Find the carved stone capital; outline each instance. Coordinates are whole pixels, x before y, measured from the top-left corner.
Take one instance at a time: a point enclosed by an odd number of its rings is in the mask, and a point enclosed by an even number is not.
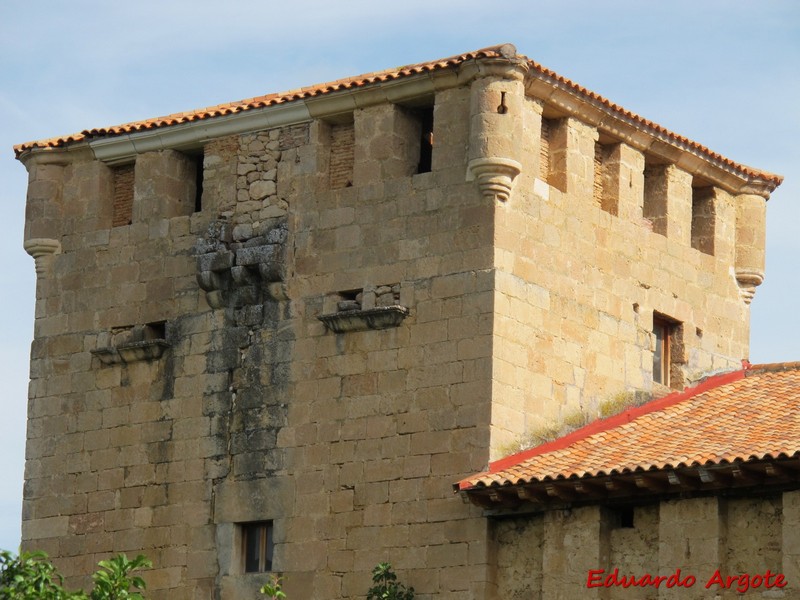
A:
[[[483,195],[488,198],[505,202],[509,199],[513,180],[521,171],[521,164],[514,159],[494,157],[496,158],[478,158],[469,162],[467,172],[467,181],[476,180]]]
[[[37,276],[45,276],[49,271],[54,254],[60,251],[60,243],[58,240],[43,238],[33,238],[24,241],[23,246],[26,252],[34,258]]]
[[[479,58],[473,62],[467,63],[461,67],[462,75],[467,73],[470,79],[476,79],[486,77],[520,81],[524,81],[525,77],[529,70],[528,60],[517,54],[516,46],[509,44],[505,44],[498,49],[500,56]]]

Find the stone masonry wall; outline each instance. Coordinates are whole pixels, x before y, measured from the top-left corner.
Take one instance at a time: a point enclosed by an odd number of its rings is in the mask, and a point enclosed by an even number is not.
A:
[[[434,136],[443,141],[434,155],[432,172],[414,175],[419,134],[410,110],[384,105],[355,111],[356,154],[380,146],[396,160],[374,170],[362,161],[349,188],[330,189],[330,126],[323,122],[215,140],[205,145],[202,212],[160,217],[153,189],[173,190],[176,207],[188,204],[193,177],[185,176],[187,191],[174,188],[185,160],[173,150],[137,158],[133,224],[111,227],[112,171],[88,157],[54,169],[62,195],[51,235],[60,239],[61,251],[40,281],[32,373],[24,535],[26,547],[48,550],[72,586],[82,584],[96,561],[118,551],[147,553],[157,567],[146,575],[153,598],[239,597],[255,593],[265,576],[242,574],[237,524],[265,520],[275,523],[275,568],[285,574],[290,595],[316,598],[363,597],[376,562],[389,560],[421,597],[484,596],[487,559],[486,523],[475,510],[452,496],[451,481],[483,467],[487,459],[493,304],[492,205],[464,180],[467,94],[455,89],[437,95]],[[317,318],[351,290],[382,289],[399,289],[392,297],[411,311],[400,327],[339,334],[330,333]],[[88,212],[107,215],[93,230],[79,216]]]
[[[485,597],[486,521],[451,494],[453,478],[485,465],[489,409],[492,293],[491,206],[463,179],[466,97],[461,89],[437,94],[433,138],[448,141],[435,151],[432,172],[412,176],[415,158],[404,147],[408,113],[387,104],[354,111],[356,157],[375,147],[398,158],[389,164],[357,164],[352,187],[330,190],[325,167],[296,180],[298,193],[290,227],[294,233],[294,275],[288,287],[296,336],[288,426],[279,435],[278,444],[286,449],[287,471],[293,475],[293,501],[280,516],[279,569],[286,570],[289,597],[360,598],[367,592],[371,569],[380,561],[390,561],[405,582],[415,587],[418,598]],[[400,303],[412,311],[398,328],[333,334],[316,317],[335,310],[340,293],[400,283]],[[329,125],[318,123],[310,138],[321,166],[328,160]]]
[[[714,211],[714,240],[696,249],[690,241],[692,198],[691,175],[661,164],[664,206],[670,205],[664,218],[673,224],[664,236],[642,218],[646,174],[644,154],[622,144],[606,145],[603,184],[609,187],[606,207],[616,204],[613,215],[594,200],[596,180],[592,161],[597,131],[572,119],[556,121],[570,132],[564,133],[558,161],[571,176],[563,178],[564,191],[539,179],[541,156],[539,144],[543,107],[536,100],[528,100],[523,117],[528,145],[522,158],[523,168],[510,201],[497,206],[495,240],[496,291],[495,304],[495,384],[492,449],[494,457],[527,433],[579,411],[590,411],[605,401],[635,389],[659,395],[669,391],[652,382],[653,316],[656,312],[682,324],[682,344],[675,344],[674,384],[694,381],[703,373],[737,366],[748,356],[749,310],[731,273],[734,262],[735,199],[723,191],[705,191],[704,215]],[[558,139],[550,140],[551,158]],[[702,250],[714,246],[713,256]]]
[[[792,501],[796,491],[785,494],[724,499],[704,498],[673,500],[633,507],[633,525],[621,527],[616,509],[582,508],[498,519],[492,525],[496,563],[497,599],[541,599],[591,597],[611,599],[624,598],[796,598],[798,582],[787,565],[796,555],[789,533],[795,525],[783,516],[782,506]],[[658,587],[586,587],[590,570],[602,570],[601,579],[617,570],[618,577],[670,576],[680,569],[682,580],[691,575],[697,580],[690,586],[667,587],[664,583]],[[762,586],[738,591],[739,581],[730,589],[714,584],[706,588],[718,568],[723,578],[745,574],[764,575],[768,568],[773,574],[784,573],[788,583],[786,587],[767,590]]]
[[[521,68],[492,63],[481,76],[404,105],[361,99],[352,114],[211,140],[204,144],[201,211],[195,211],[196,161],[188,154],[169,149],[136,156],[131,224],[114,225],[114,170],[84,150],[31,154],[26,239],[53,240],[58,251],[39,276],[31,375],[23,533],[24,547],[47,550],[73,586],[84,584],[96,561],[116,552],[146,553],[156,565],[146,576],[154,600],[252,598],[267,576],[243,573],[241,529],[247,523],[270,521],[274,529],[274,570],[283,573],[289,598],[364,598],[371,568],[388,560],[422,600],[541,593],[548,598],[594,597],[569,572],[616,559],[635,567],[597,506],[497,526],[452,493],[452,482],[484,468],[492,455],[532,427],[626,390],[662,391],[651,383],[653,312],[683,323],[681,368],[687,376],[732,365],[747,353],[747,311],[736,282],[758,285],[761,235],[748,222],[763,223],[763,201],[749,196],[744,210],[730,194],[714,189],[702,217],[714,214],[713,254],[691,246],[691,175],[670,166],[661,198],[667,210],[665,236],[643,214],[647,156],[575,119],[548,114],[542,102],[525,96]],[[419,107],[434,105],[432,171],[417,174],[421,127]],[[540,178],[542,116],[550,125],[546,180]],[[604,143],[602,192],[595,192],[595,147]],[[659,540],[668,539],[670,518],[665,504],[659,516]],[[528,536],[536,536],[527,555],[511,547]],[[741,519],[751,508],[730,504],[729,519]],[[690,501],[680,506],[703,505],[711,518],[713,501]],[[533,583],[521,581],[527,568],[536,571]],[[796,568],[796,555],[784,552],[783,561]],[[332,145],[345,145],[345,160]]]
[[[157,566],[146,576],[154,598],[192,598],[213,596],[219,571],[214,507],[215,489],[231,478],[265,477],[281,467],[283,455],[275,455],[277,430],[284,425],[290,337],[281,328],[287,304],[273,298],[257,298],[255,304],[210,310],[196,280],[198,242],[245,246],[286,214],[286,203],[277,196],[276,172],[281,156],[303,142],[307,126],[231,140],[219,140],[205,147],[204,205],[212,210],[183,216],[159,215],[158,203],[149,199],[150,188],[162,199],[171,189],[191,207],[195,173],[181,170],[187,161],[176,152],[153,153],[136,160],[136,180],[149,183],[136,188],[132,225],[111,227],[112,170],[93,161],[79,160],[60,167],[62,199],[59,220],[61,251],[37,287],[37,317],[32,357],[23,534],[25,547],[47,550],[67,577],[67,585],[81,585],[97,561],[115,552],[145,553]],[[98,228],[88,230],[81,214],[107,215]],[[209,227],[224,239],[208,242]],[[163,346],[146,339],[162,335]]]

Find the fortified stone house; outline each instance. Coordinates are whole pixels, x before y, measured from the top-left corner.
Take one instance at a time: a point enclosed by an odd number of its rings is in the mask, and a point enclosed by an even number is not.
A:
[[[618,106],[504,46],[288,92],[16,146],[16,154],[30,172],[24,247],[34,257],[38,276],[29,404],[23,546],[48,551],[72,585],[83,584],[96,561],[116,552],[145,553],[156,565],[146,576],[154,599],[252,598],[268,572],[282,573],[290,600],[364,598],[375,563],[388,560],[420,598],[616,598],[621,590],[586,587],[588,569],[660,573],[692,568],[782,569],[792,584],[771,594],[798,590],[800,499],[795,491],[798,431],[786,428],[751,460],[747,438],[704,470],[669,446],[651,457],[649,437],[617,432],[622,419],[671,418],[673,438],[694,430],[694,406],[708,419],[757,399],[765,409],[798,401],[795,370],[748,369],[747,391],[725,378],[722,404],[702,404],[706,388],[656,401],[549,445],[491,465],[541,428],[621,402],[663,396],[711,374],[739,370],[748,353],[750,300],[763,279],[765,205],[781,177],[739,164]],[[535,460],[586,442],[595,449],[627,448],[625,457],[575,453],[543,466]],[[708,592],[699,584],[691,589],[625,590],[629,597],[689,597]]]

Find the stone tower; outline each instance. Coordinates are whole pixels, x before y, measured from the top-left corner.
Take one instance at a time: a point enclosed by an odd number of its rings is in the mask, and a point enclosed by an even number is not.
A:
[[[451,483],[483,468],[528,431],[622,393],[665,393],[712,371],[733,367],[748,356],[749,301],[763,278],[765,202],[781,178],[737,163],[627,111],[504,46],[290,92],[18,146],[15,152],[30,174],[24,247],[35,258],[38,277],[31,373],[23,528],[24,547],[47,550],[72,584],[80,584],[98,560],[116,552],[145,553],[156,565],[146,576],[154,599],[252,598],[269,571],[283,573],[289,598],[363,598],[375,563],[388,560],[422,598],[493,598],[491,546],[482,513],[452,494]]]

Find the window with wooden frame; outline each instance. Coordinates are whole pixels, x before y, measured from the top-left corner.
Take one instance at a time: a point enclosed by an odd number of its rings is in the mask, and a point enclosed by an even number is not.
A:
[[[683,328],[681,323],[659,314],[653,314],[653,382],[675,389],[681,389],[684,384],[681,366],[685,361],[682,334]]]
[[[242,542],[242,553],[245,573],[260,573],[272,571],[273,551],[274,546],[273,537],[273,525],[272,521],[258,522],[241,524]]]

